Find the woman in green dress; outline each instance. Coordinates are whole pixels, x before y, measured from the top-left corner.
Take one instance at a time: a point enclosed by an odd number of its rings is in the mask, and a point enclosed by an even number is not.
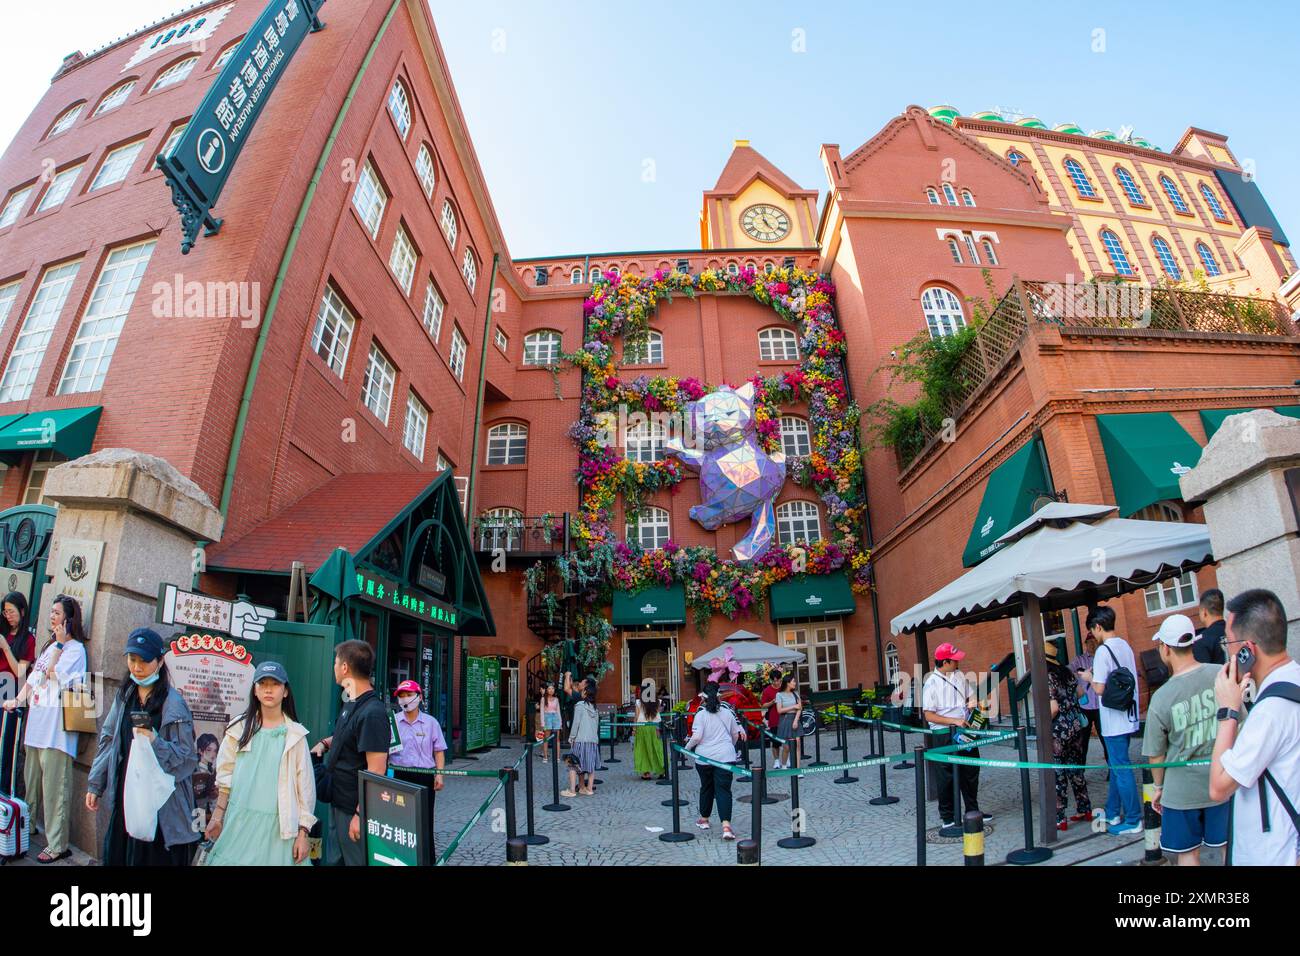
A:
[[[664,771],[662,745],[658,738],[659,715],[657,702],[653,699],[646,701],[638,699],[636,703],[634,720],[637,725],[634,729],[634,768],[643,780],[650,780],[652,776],[663,777]]]
[[[310,864],[308,833],[315,822],[316,785],[306,742],[308,730],[296,721],[296,711],[286,669],[276,661],[265,661],[256,668],[247,713],[227,727],[216,764],[217,803],[205,835],[215,841],[206,865],[279,866]]]

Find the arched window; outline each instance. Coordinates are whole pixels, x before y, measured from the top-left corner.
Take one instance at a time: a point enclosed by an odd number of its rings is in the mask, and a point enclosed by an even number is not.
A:
[[[1152,244],[1163,271],[1171,280],[1181,281],[1181,270],[1167,241],[1162,236],[1152,236]]]
[[[571,280],[571,284],[583,284],[583,270],[579,267],[572,269],[570,278]]]
[[[93,112],[92,116],[97,116],[108,112],[120,106],[128,98],[137,81],[133,79],[120,84],[107,93]]]
[[[942,183],[943,194],[947,204],[956,206],[958,203],[955,191],[950,183]]]
[[[940,205],[940,199],[936,190],[932,188],[927,188],[926,193],[928,200],[931,204]]]
[[[464,252],[462,263],[462,274],[471,293],[475,290],[477,275],[477,261],[471,248],[467,247]]]
[[[663,364],[664,358],[663,337],[660,332],[653,330],[648,330],[644,342],[632,343],[626,343],[624,350],[624,364],[647,364],[654,365]]]
[[[539,330],[525,336],[523,351],[523,365],[552,366],[558,361],[561,353],[562,336],[559,332],[551,330]]]
[[[1169,176],[1165,175],[1161,175],[1160,182],[1176,212],[1183,213],[1191,213],[1188,206],[1177,186]]]
[[[1064,162],[1064,166],[1070,179],[1075,186],[1080,197],[1089,198],[1096,198],[1096,192],[1090,180],[1081,165],[1075,159],[1067,158]]]
[[[1115,169],[1115,176],[1121,187],[1131,204],[1139,206],[1147,206],[1146,201],[1139,187],[1131,173],[1125,168],[1118,165]]]
[[[642,420],[628,426],[625,433],[626,458],[631,462],[648,463],[664,460],[666,454],[665,443],[666,437],[664,423],[652,420]]]
[[[765,275],[772,275],[775,271],[775,266],[773,262],[769,261],[764,263],[764,268],[763,270]]]
[[[739,276],[739,265],[734,261],[730,261],[726,267],[726,271],[732,276]]]
[[[387,194],[371,162],[367,161],[361,170],[353,196],[353,204],[372,238],[376,238],[388,198]]]
[[[209,69],[214,71],[219,70],[226,65],[234,55],[242,39],[242,37],[227,46],[219,55]]]
[[[417,175],[426,197],[431,198],[436,184],[436,168],[431,151],[427,145],[422,143],[417,154],[416,167]]]
[[[957,297],[949,290],[941,287],[934,286],[924,290],[921,300],[926,324],[932,338],[954,334],[966,325],[961,304]]]
[[[502,507],[487,510],[479,517],[478,526],[480,536],[479,549],[483,551],[492,551],[500,549],[513,552],[521,547],[523,523],[523,513],[515,509]]]
[[[388,97],[388,108],[402,140],[405,140],[411,126],[411,109],[408,96],[403,83],[400,79],[395,81]]]
[[[629,515],[626,537],[629,543],[635,543],[645,550],[661,549],[668,543],[670,536],[670,516],[667,510],[656,507],[646,507],[638,514]]]
[[[984,252],[987,264],[995,266],[999,264],[992,241],[986,238],[981,241],[981,247]]]
[[[973,264],[980,264],[980,260],[976,244],[973,237],[970,233],[962,233],[962,239],[965,244]]]
[[[745,268],[750,271],[757,272],[757,265],[753,260],[745,262]]]
[[[598,281],[601,277],[601,272],[599,267],[594,266],[590,268],[589,278],[589,282],[594,283]]]
[[[1215,277],[1221,274],[1220,268],[1212,252],[1207,245],[1201,242],[1196,242],[1196,253],[1200,259],[1205,271],[1207,277]]]
[[[960,245],[956,239],[952,237],[948,237],[947,242],[952,259],[955,264],[963,264],[963,260]]]
[[[1006,157],[1012,165],[1018,167],[1021,162],[1025,161],[1025,157],[1017,151],[1013,150],[1008,152]]]
[[[781,416],[780,421],[780,432],[783,450],[787,458],[804,457],[810,455],[811,451],[809,422],[805,419],[795,416]]]
[[[150,92],[156,91],[181,82],[187,78],[193,70],[198,60],[198,56],[192,56],[174,64],[159,74],[150,88]]]
[[[801,542],[810,544],[822,539],[819,512],[815,503],[805,501],[792,501],[778,506],[776,510],[779,543],[789,545]]]
[[[450,200],[444,200],[441,212],[440,224],[448,243],[454,247],[458,231],[457,217],[453,206]]]
[[[973,207],[976,205],[973,196],[969,190],[963,189],[961,192],[962,201],[964,206]]]
[[[616,264],[612,264],[607,271],[614,277],[612,281],[617,282],[620,276],[620,267]]]
[[[795,361],[799,360],[798,338],[792,330],[780,327],[763,329],[759,332],[760,360],[765,361]]]
[[[51,137],[66,131],[73,125],[85,107],[86,103],[79,103],[62,112],[52,126],[46,138]]]
[[[1199,185],[1199,189],[1213,217],[1217,220],[1223,222],[1230,222],[1229,218],[1214,191],[1205,183],[1201,182]]]
[[[1103,229],[1100,235],[1113,270],[1117,275],[1126,276],[1132,276],[1136,274],[1118,237],[1114,232],[1108,229]]]
[[[495,465],[519,465],[525,463],[527,450],[528,430],[526,426],[518,423],[507,423],[491,427],[488,432],[487,455],[486,464],[490,466]]]

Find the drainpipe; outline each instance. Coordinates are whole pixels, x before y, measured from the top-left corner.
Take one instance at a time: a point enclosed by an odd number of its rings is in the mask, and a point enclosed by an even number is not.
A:
[[[479,438],[485,393],[486,360],[488,348],[496,276],[499,264],[500,252],[495,252],[488,287],[487,303],[485,311],[471,448],[471,459],[466,491],[467,521],[469,515],[475,513],[475,480],[479,464]],[[459,722],[461,731],[457,753],[464,758],[466,751],[467,701],[467,661],[468,655],[466,638],[462,635],[459,639],[460,647],[460,691]]]
[[[234,484],[235,476],[250,407],[272,321],[278,305],[279,297],[311,204],[335,143],[363,78],[402,0],[394,0],[371,44],[346,95],[327,138],[300,206],[278,268],[267,304],[241,399],[225,473],[219,508],[223,518],[227,517]]]

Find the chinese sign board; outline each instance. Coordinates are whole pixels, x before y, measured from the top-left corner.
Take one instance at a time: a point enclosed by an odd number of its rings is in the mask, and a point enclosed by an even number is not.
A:
[[[105,542],[75,539],[62,539],[56,542],[58,553],[51,594],[73,597],[81,606],[84,631],[89,634]]]
[[[466,668],[466,749],[471,751],[500,744],[500,663],[496,658],[478,657],[468,657]]]
[[[222,223],[211,212],[249,135],[266,103],[307,33],[323,28],[317,14],[325,0],[272,0],[250,29],[209,90],[171,153],[155,159],[171,188],[172,199],[181,215],[182,233],[181,252],[187,254],[195,243],[200,226],[206,226],[208,236],[216,233]]]
[[[356,574],[356,583],[362,599],[400,611],[429,622],[453,630],[457,627],[457,612],[455,608],[421,591],[401,584],[387,577],[359,567]]]
[[[234,7],[232,3],[162,29],[144,38],[120,72],[125,72],[140,63],[164,52],[175,52],[185,48],[200,52],[206,49],[206,40],[214,34],[217,28]]]
[[[164,582],[160,587],[156,610],[157,623],[221,632],[243,641],[255,641],[260,639],[267,622],[276,616],[275,608],[255,605],[245,600],[230,601],[182,589]]]
[[[254,668],[252,655],[243,645],[226,636],[204,633],[178,636],[171,641],[165,657],[169,678],[181,694],[193,715],[198,755],[198,765],[192,776],[196,808],[202,809],[204,823],[217,797],[215,765],[221,739],[228,723],[244,712],[248,705]]]
[[[432,834],[428,834],[425,802],[428,798],[426,787],[360,770],[360,797],[363,835],[367,866],[424,866],[429,864],[428,857]]]

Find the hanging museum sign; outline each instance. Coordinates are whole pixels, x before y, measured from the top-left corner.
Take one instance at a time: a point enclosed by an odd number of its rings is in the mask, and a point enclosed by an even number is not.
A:
[[[155,158],[171,189],[172,199],[181,216],[183,255],[194,246],[200,226],[206,226],[206,235],[214,235],[222,224],[211,212],[258,117],[307,33],[324,28],[317,15],[325,0],[272,0],[248,31],[235,52],[211,86],[171,152]]]

